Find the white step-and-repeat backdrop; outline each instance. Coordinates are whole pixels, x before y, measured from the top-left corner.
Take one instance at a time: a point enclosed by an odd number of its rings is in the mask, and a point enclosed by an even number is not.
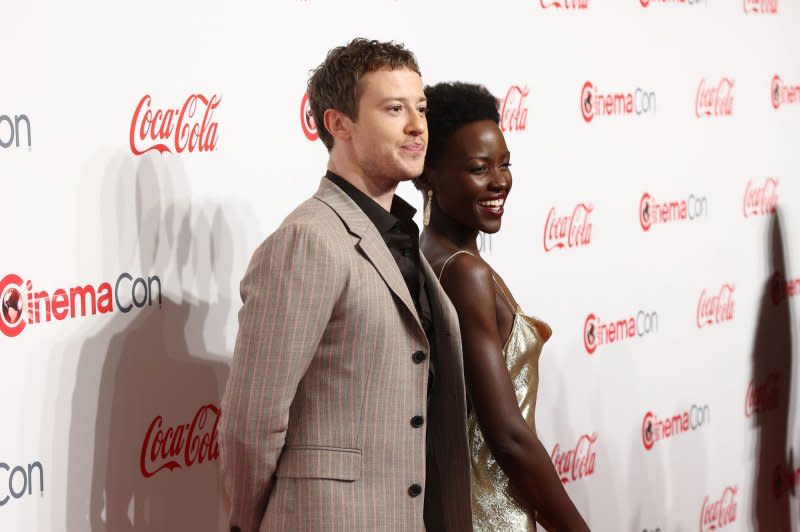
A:
[[[304,101],[306,76],[330,48],[359,35],[403,42],[417,54],[426,83],[453,80],[481,82],[497,95],[513,160],[514,185],[501,233],[481,239],[486,258],[502,273],[526,310],[550,322],[555,332],[543,354],[537,425],[565,486],[594,531],[799,530],[798,344],[800,300],[800,20],[800,4],[784,0],[596,0],[420,1],[416,0],[227,2],[5,2],[0,27],[0,169],[3,237],[0,265],[0,531],[209,531],[226,529],[218,477],[217,422],[237,325],[238,285],[251,253],[293,207],[315,191],[327,160]],[[421,207],[421,195],[404,183],[399,194]]]

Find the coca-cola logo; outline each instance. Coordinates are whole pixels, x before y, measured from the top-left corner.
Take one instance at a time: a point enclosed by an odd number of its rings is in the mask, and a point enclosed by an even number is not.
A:
[[[651,5],[662,4],[677,4],[689,6],[701,4],[706,2],[706,0],[640,0],[641,6],[646,8]]]
[[[562,450],[559,444],[554,445],[551,455],[551,460],[563,484],[578,480],[591,475],[595,472],[596,453],[594,446],[597,440],[597,432],[590,435],[584,434],[579,438],[574,448],[570,448]]]
[[[726,487],[721,496],[717,499],[713,500],[707,495],[703,501],[700,514],[700,532],[706,532],[720,529],[736,521],[737,503],[736,498],[738,491],[738,485]]]
[[[21,140],[30,151],[32,144],[31,126],[29,117],[24,114],[17,114],[12,117],[4,114],[0,114],[0,149],[6,149],[12,146],[19,148]]]
[[[629,92],[603,93],[590,81],[586,81],[580,91],[580,108],[582,117],[586,123],[592,122],[595,117],[607,117],[625,115],[634,115],[639,116],[654,113],[656,109],[656,93],[638,87]]]
[[[787,279],[781,271],[775,271],[770,279],[770,293],[773,304],[778,305],[784,302],[789,298],[800,295],[800,278],[791,279]]]
[[[745,13],[750,14],[777,14],[778,8],[778,0],[743,0],[743,8]]]
[[[560,249],[587,246],[591,243],[592,224],[590,218],[594,208],[593,204],[578,203],[570,214],[558,215],[554,206],[549,211],[545,222],[543,239],[544,251],[549,252],[555,249]]]
[[[776,409],[779,405],[780,393],[779,377],[777,373],[770,373],[763,381],[758,383],[751,379],[746,393],[745,402],[745,417],[750,417]]]
[[[734,299],[735,285],[726,283],[721,286],[719,290],[712,292],[707,292],[704,288],[698,300],[696,315],[696,324],[697,328],[703,328],[707,326],[716,325],[733,320],[735,304]]]
[[[665,418],[660,418],[651,411],[646,412],[643,418],[641,430],[642,442],[645,450],[651,450],[657,442],[674,437],[687,432],[697,430],[710,423],[710,405],[700,405],[692,404],[690,408]]]
[[[143,440],[140,457],[140,471],[146,479],[166,469],[171,471],[219,459],[218,428],[220,409],[212,404],[206,404],[198,409],[191,422],[165,427],[162,416],[156,416],[151,422]]]
[[[764,215],[773,214],[777,211],[778,201],[778,190],[779,180],[776,178],[770,177],[760,184],[754,184],[752,180],[749,180],[746,186],[743,202],[743,214],[745,218]]]
[[[695,105],[695,113],[697,118],[729,116],[733,115],[733,90],[735,81],[723,76],[716,84],[707,84],[706,79],[701,79],[697,89]]]
[[[584,10],[588,9],[588,0],[540,0],[541,7],[545,9],[554,8],[554,9],[575,10]]]
[[[512,85],[508,89],[504,98],[499,101],[500,117],[500,127],[503,132],[524,131],[527,126],[527,122],[528,110],[526,100],[530,92],[529,86]]]
[[[302,129],[305,136],[309,141],[316,141],[319,137],[317,128],[312,113],[309,100],[308,93],[304,93],[300,107],[300,120]]]
[[[697,219],[707,217],[709,212],[707,197],[691,194],[685,199],[678,199],[659,201],[646,191],[640,198],[639,211],[639,223],[643,231],[649,231],[653,225],[660,225],[668,223],[683,221],[693,221]]]
[[[800,104],[800,85],[786,85],[778,75],[772,77],[771,88],[771,101],[773,108],[777,110],[784,105],[793,105]]]
[[[213,151],[217,145],[219,124],[214,119],[214,113],[222,100],[216,93],[210,97],[200,94],[192,94],[178,108],[153,109],[151,96],[147,94],[141,98],[136,107],[131,121],[130,132],[130,149],[137,156],[151,151],[175,153]]]
[[[598,347],[636,338],[647,336],[658,332],[658,313],[640,310],[633,315],[613,321],[605,321],[592,312],[585,319],[583,331],[583,343],[588,355],[592,355]]]

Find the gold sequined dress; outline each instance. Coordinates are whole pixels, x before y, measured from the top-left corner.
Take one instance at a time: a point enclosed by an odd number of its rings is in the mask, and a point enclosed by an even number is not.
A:
[[[517,532],[536,531],[536,524],[533,518],[515,502],[509,493],[509,479],[497,463],[484,439],[473,409],[468,416],[467,424],[471,455],[471,478],[473,529],[478,532],[491,532],[498,531]],[[502,350],[522,415],[535,434],[535,409],[538,386],[538,362],[543,345],[551,335],[551,329],[546,323],[534,317],[524,315],[519,306],[514,305],[495,278],[495,283],[502,297],[514,315],[513,326]],[[447,265],[455,256],[466,251],[458,251],[444,261],[439,279]]]

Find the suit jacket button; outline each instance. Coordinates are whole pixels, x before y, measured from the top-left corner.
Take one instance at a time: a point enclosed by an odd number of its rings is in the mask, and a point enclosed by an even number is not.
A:
[[[426,354],[422,351],[417,351],[412,354],[412,359],[415,364],[419,364],[423,362],[427,358]]]
[[[408,493],[411,498],[419,496],[422,492],[423,491],[421,486],[420,485],[415,483],[411,485],[408,489]]]
[[[424,423],[424,419],[422,416],[418,415],[411,418],[410,423],[413,428],[417,428],[421,427]]]

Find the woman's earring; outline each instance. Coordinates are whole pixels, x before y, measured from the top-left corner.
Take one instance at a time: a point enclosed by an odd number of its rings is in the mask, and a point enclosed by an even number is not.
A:
[[[427,192],[427,201],[423,213],[423,225],[428,226],[430,222],[431,210],[431,205],[433,198],[433,192],[431,188]]]

